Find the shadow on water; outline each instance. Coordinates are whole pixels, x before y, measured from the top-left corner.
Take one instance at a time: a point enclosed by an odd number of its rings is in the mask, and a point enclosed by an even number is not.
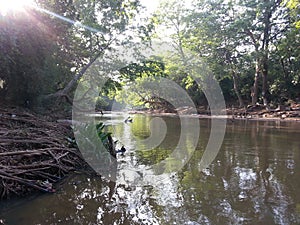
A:
[[[300,182],[299,178],[300,170],[300,124],[287,122],[237,121],[227,125],[226,132],[222,147],[216,159],[207,169],[200,171],[199,166],[210,132],[210,121],[206,119],[200,119],[200,137],[196,150],[191,158],[181,171],[157,176],[153,175],[151,166],[164,159],[168,159],[165,164],[176,165],[176,159],[170,157],[172,150],[177,146],[180,133],[180,124],[177,117],[161,117],[167,128],[167,133],[159,145],[149,149],[140,141],[150,137],[151,116],[136,115],[133,119],[133,123],[128,124],[124,123],[124,115],[114,115],[108,122],[109,128],[120,142],[126,146],[127,150],[124,156],[118,155],[118,162],[117,183],[111,182],[95,176],[89,176],[85,174],[74,174],[59,185],[58,190],[55,194],[45,194],[29,199],[2,202],[0,218],[4,219],[7,224],[125,224],[262,224],[300,224]],[[187,136],[185,144],[189,146],[189,131],[185,131]]]

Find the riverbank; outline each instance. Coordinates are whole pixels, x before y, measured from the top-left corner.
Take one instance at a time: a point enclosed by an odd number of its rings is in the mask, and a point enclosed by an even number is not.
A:
[[[12,106],[5,106],[3,103],[0,109],[0,176],[1,180],[0,185],[0,199],[6,199],[15,196],[23,196],[38,190],[44,192],[55,192],[55,184],[62,179],[72,171],[82,168],[87,166],[81,155],[79,150],[72,143],[72,131],[70,125],[60,123],[49,117],[38,115],[26,109]]]
[[[282,121],[280,120],[289,121],[300,122],[300,104],[296,104],[291,107],[279,107],[275,109],[269,109],[264,106],[258,105],[253,107],[243,108],[228,108],[220,114],[216,115],[208,110],[203,108],[197,109],[197,113],[193,112],[196,111],[187,107],[184,107],[177,109],[177,113],[172,113],[161,110],[141,110],[137,111],[133,110],[128,112],[131,114],[148,114],[161,116],[165,115],[166,116],[176,116],[181,115],[201,118],[206,119],[216,118],[232,120],[249,120],[272,121]]]

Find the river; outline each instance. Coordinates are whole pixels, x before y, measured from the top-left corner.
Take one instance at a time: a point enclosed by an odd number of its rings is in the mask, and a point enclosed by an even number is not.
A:
[[[119,139],[118,148],[123,144],[127,150],[124,155],[118,154],[118,169],[116,182],[111,182],[98,176],[93,176],[82,173],[74,173],[58,185],[56,194],[40,194],[26,198],[1,202],[0,207],[0,216],[8,225],[55,224],[113,224],[117,225],[130,224],[176,224],[183,225],[210,224],[214,225],[233,224],[300,224],[300,123],[284,121],[265,121],[243,120],[228,121],[226,125],[226,131],[222,145],[212,163],[205,169],[201,169],[201,160],[204,154],[211,132],[211,119],[180,118],[173,116],[165,116],[133,115],[133,123],[124,123],[126,116],[121,114],[113,114],[99,118],[107,124],[115,139]],[[188,129],[179,122],[183,119],[191,127],[199,123],[200,133],[193,129]],[[154,171],[159,164],[163,164],[163,170]],[[150,136],[151,142],[146,141]],[[195,144],[195,133],[197,137]]]

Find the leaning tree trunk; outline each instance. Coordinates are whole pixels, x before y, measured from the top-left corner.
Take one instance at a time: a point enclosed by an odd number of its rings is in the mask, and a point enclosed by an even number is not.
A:
[[[103,51],[100,51],[95,57],[91,59],[89,63],[84,66],[63,89],[51,94],[44,96],[44,100],[48,100],[50,99],[63,97],[67,98],[68,102],[69,101],[71,100],[68,98],[69,91],[70,92],[82,77],[91,65],[99,58]]]

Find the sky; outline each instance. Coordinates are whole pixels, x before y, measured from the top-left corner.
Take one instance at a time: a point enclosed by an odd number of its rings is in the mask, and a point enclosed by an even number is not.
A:
[[[167,0],[140,0],[141,4],[145,6],[149,14],[153,13],[158,7],[161,1],[162,2],[167,2]],[[183,1],[186,6],[189,7],[192,5],[193,1],[194,0],[180,0]]]
[[[160,0],[140,0],[141,4],[145,6],[146,6],[147,10],[148,10],[149,14],[155,11],[156,9],[159,5]]]

